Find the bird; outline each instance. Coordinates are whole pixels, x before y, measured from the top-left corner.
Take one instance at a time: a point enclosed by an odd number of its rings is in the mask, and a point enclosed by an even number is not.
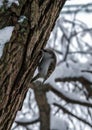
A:
[[[56,65],[56,56],[53,50],[47,48],[47,49],[40,50],[42,51],[42,57],[38,65],[38,71],[37,75],[32,78],[31,82],[32,82],[40,78],[43,78],[43,83],[48,79],[55,69]]]

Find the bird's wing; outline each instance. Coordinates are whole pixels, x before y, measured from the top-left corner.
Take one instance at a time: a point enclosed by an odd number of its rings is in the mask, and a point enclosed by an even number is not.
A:
[[[48,68],[47,74],[44,80],[45,80],[50,77],[50,76],[54,70],[56,65],[55,63],[51,62],[51,63]]]

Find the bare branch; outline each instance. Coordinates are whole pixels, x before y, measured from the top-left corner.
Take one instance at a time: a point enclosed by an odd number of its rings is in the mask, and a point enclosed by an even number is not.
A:
[[[63,92],[56,89],[50,85],[49,84],[45,84],[44,86],[44,90],[46,87],[47,91],[51,91],[56,94],[56,95],[64,100],[69,103],[81,105],[87,107],[92,107],[92,104],[84,100],[85,101],[81,100],[83,101],[79,100],[76,100],[72,98],[70,98],[63,93],[61,93]]]
[[[92,124],[85,120],[77,116],[69,111],[69,110],[62,106],[56,103],[52,104],[58,107],[63,110],[63,112],[68,114],[83,122],[84,123],[85,123],[91,127],[92,127]]]
[[[25,126],[34,124],[40,121],[40,119],[38,118],[34,120],[30,120],[26,121],[28,120],[24,121],[20,120],[15,120],[15,123],[17,123],[17,125]]]

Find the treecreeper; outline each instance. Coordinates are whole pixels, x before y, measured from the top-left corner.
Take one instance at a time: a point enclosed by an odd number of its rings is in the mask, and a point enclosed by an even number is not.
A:
[[[43,83],[48,79],[55,69],[56,65],[56,56],[53,50],[49,49],[45,49],[41,50],[42,52],[42,57],[38,65],[38,71],[37,75],[32,78],[31,82],[32,82],[40,78],[43,78]]]

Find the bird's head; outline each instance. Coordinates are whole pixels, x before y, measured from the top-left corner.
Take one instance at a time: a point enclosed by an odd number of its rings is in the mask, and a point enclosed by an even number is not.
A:
[[[53,50],[46,48],[48,49],[45,49],[41,50],[43,55],[44,56],[48,58],[54,59],[52,58],[56,59],[56,56],[54,52],[53,51]]]

